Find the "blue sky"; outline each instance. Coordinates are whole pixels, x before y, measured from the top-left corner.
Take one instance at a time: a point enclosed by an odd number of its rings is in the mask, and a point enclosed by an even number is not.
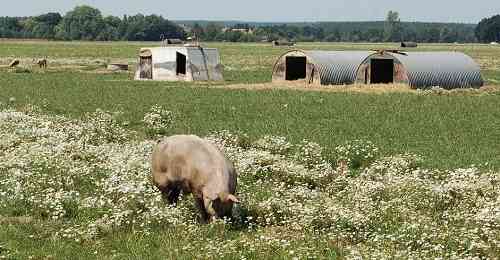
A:
[[[390,10],[398,11],[403,21],[456,22],[478,23],[480,19],[500,13],[500,0],[478,0],[472,1],[460,0],[324,0],[289,1],[279,0],[191,0],[187,1],[157,0],[98,0],[21,0],[15,1],[3,0],[0,16],[29,16],[54,11],[64,13],[77,5],[86,4],[99,8],[106,15],[117,15],[142,13],[147,14],[158,14],[170,19],[183,20],[187,19],[206,20],[234,20],[280,22],[323,21],[360,21],[383,20],[386,14]]]

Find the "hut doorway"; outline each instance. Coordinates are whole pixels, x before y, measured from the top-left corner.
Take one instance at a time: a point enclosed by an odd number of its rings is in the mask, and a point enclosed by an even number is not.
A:
[[[143,79],[151,79],[153,78],[152,71],[152,56],[142,56],[141,55],[139,64],[140,68],[140,78]]]
[[[384,84],[393,83],[394,81],[394,60],[392,59],[371,59],[370,79],[370,83],[373,84]]]
[[[179,75],[185,75],[186,73],[186,57],[185,55],[178,52],[176,52],[176,74]]]
[[[292,81],[306,78],[306,68],[307,58],[305,57],[288,56],[287,58],[286,56],[286,75],[285,77],[287,81]]]

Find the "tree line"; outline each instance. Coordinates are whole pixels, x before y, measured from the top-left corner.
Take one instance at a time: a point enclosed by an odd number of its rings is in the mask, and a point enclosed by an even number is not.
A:
[[[58,13],[49,13],[38,16],[30,17],[0,17],[0,38],[32,38],[66,40],[95,40],[110,41],[119,40],[142,41],[156,41],[162,38],[185,38],[185,31],[180,26],[158,15],[146,15],[139,14],[132,16],[124,16],[121,18],[113,16],[103,16],[98,9],[88,6],[78,6],[63,16]]]
[[[385,21],[369,22],[326,22],[306,23],[284,24],[258,24],[254,25],[250,24],[235,24],[230,26],[232,28],[248,28],[253,29],[251,33],[227,30],[223,32],[222,28],[229,26],[219,23],[209,23],[203,24],[195,22],[192,25],[193,31],[204,40],[209,41],[230,41],[234,42],[245,41],[253,42],[258,41],[288,40],[305,42],[312,41],[341,42],[388,42],[411,41],[428,43],[432,42],[441,43],[466,42],[476,42],[475,29],[476,25],[472,24],[438,23],[406,22],[401,22],[398,12],[389,11]]]
[[[386,22],[325,22],[303,25],[284,24],[255,27],[252,33],[233,31],[222,32],[223,25],[215,23],[210,23],[205,26],[197,24],[193,24],[193,30],[202,40],[211,41],[250,42],[281,40],[287,40],[305,42],[321,41],[328,42],[388,42],[411,41],[427,43],[433,43],[476,42],[475,29],[475,25],[465,24],[455,24],[408,22],[402,22],[395,25],[395,28],[386,24]]]
[[[141,41],[157,41],[163,38],[175,38],[184,39],[188,36],[195,36],[201,40],[209,41],[252,42],[280,40],[303,41],[350,42],[387,42],[410,41],[429,43],[480,42],[500,41],[500,15],[483,19],[478,25],[472,24],[442,23],[402,22],[398,12],[389,11],[385,21],[369,22],[329,22],[274,24],[257,23],[231,24],[212,22],[183,22],[182,26],[157,15],[139,15],[118,17],[112,16],[103,16],[98,9],[88,6],[77,6],[63,16],[58,13],[49,13],[31,17],[0,17],[0,38],[33,38],[63,40],[94,40],[113,41],[118,40]]]

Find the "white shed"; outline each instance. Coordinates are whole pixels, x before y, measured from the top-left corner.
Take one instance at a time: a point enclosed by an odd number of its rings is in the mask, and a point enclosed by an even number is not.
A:
[[[141,48],[139,55],[139,63],[135,75],[135,80],[154,80],[177,81],[219,81],[223,80],[222,72],[223,68],[220,62],[220,58],[218,50],[214,48],[205,48],[197,46],[167,46],[163,47]]]

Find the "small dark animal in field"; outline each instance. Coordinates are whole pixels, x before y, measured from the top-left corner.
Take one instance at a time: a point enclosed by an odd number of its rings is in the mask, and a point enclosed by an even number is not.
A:
[[[162,193],[163,197],[171,204],[175,204],[181,192],[188,193],[192,193],[201,215],[200,222],[205,223],[209,222],[213,217],[217,218],[230,217],[234,203],[240,203],[235,195],[237,182],[237,176],[234,167],[214,145],[196,136],[190,135],[177,135],[166,138],[156,145],[152,155],[152,175],[154,183]]]
[[[17,59],[14,59],[9,65],[9,67],[13,68],[14,67],[18,66],[20,63],[21,62]]]
[[[46,69],[47,67],[47,59],[45,58],[41,59],[36,60],[36,64],[39,65],[40,68]]]

